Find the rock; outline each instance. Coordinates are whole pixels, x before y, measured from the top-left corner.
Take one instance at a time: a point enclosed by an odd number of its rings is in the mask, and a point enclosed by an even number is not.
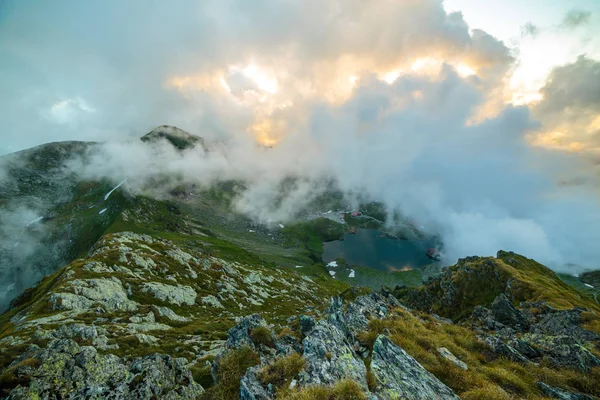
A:
[[[546,395],[552,398],[562,400],[594,400],[594,398],[588,395],[579,393],[575,393],[568,391],[552,387],[542,382],[538,382],[537,387]]]
[[[507,344],[526,357],[530,359],[536,359],[541,357],[541,353],[527,342],[523,340],[519,339],[510,339]]]
[[[109,397],[127,399],[151,399],[155,398],[176,399],[180,398],[195,399],[203,392],[203,388],[193,380],[185,359],[173,359],[168,356],[156,355],[125,361],[114,355],[98,353],[94,347],[86,346],[81,347],[70,338],[51,341],[45,349],[34,349],[22,355],[12,365],[11,373],[17,376],[28,376],[31,382],[27,387],[17,386],[10,394],[10,399],[51,398],[98,398]]]
[[[151,335],[143,334],[137,334],[134,336],[136,336],[140,343],[152,345],[158,342],[158,338],[155,337]]]
[[[134,323],[152,323],[156,322],[155,317],[153,312],[148,312],[148,314],[140,316],[133,316],[129,318],[130,321]]]
[[[219,301],[216,297],[212,295],[207,295],[209,296],[202,297],[201,302],[212,307],[217,308],[225,309],[225,307]]]
[[[89,326],[81,324],[69,324],[67,325],[63,325],[53,334],[58,338],[80,338],[86,340],[93,340],[99,336],[99,329],[102,335],[106,335],[106,330],[95,326]]]
[[[197,295],[196,291],[191,286],[179,285],[175,286],[154,282],[142,283],[142,291],[152,294],[157,299],[177,305],[194,305]]]
[[[493,353],[498,356],[502,356],[507,358],[513,361],[523,363],[527,363],[530,361],[514,348],[508,345],[498,338],[494,336],[488,335],[484,335],[480,337],[484,343],[488,345]]]
[[[228,331],[228,337],[226,345],[227,349],[236,349],[246,345],[251,347],[255,347],[249,335],[252,329],[259,327],[267,327],[266,321],[258,314],[252,314],[254,315],[247,316],[240,319],[237,325],[232,328]]]
[[[417,361],[383,335],[379,335],[376,339],[373,348],[373,354],[371,364],[371,370],[377,385],[373,391],[381,399],[435,399],[460,399],[454,392],[421,366]]]
[[[531,328],[531,332],[549,335],[562,336],[569,336],[581,341],[591,341],[600,340],[600,335],[594,332],[585,329],[581,327],[581,313],[586,310],[579,308],[575,308],[567,310],[552,310],[548,312]]]
[[[468,368],[467,364],[460,360],[452,353],[446,348],[444,347],[440,347],[442,348],[437,348],[438,353],[439,352],[441,356],[450,361],[456,365],[460,368],[464,370],[468,370]]]
[[[305,315],[301,315],[300,318],[299,325],[300,323],[300,331],[303,336],[307,336],[314,327],[316,323],[314,318]]]
[[[349,304],[345,313],[345,321],[347,326],[347,330],[354,336],[360,331],[364,331],[367,327],[369,320],[374,318],[378,319],[382,319],[386,317],[391,309],[395,307],[402,307],[396,298],[387,292],[373,292],[371,294],[357,297],[353,302]]]
[[[305,369],[300,373],[302,385],[329,385],[343,379],[349,379],[359,384],[363,389],[367,389],[366,374],[366,368],[364,363],[356,354],[346,339],[345,335],[334,325],[321,319],[303,340],[304,357],[306,361]]]
[[[174,311],[167,307],[159,306],[154,306],[160,317],[165,317],[173,321],[184,322],[190,321],[189,320],[189,319],[185,317],[180,316],[174,312]]]
[[[569,336],[554,336],[535,334],[524,334],[521,339],[535,346],[544,356],[548,358],[552,365],[558,368],[572,368],[584,371],[588,371],[594,367],[600,366],[600,360],[588,350],[578,341],[574,338]]]
[[[474,325],[478,325],[487,330],[499,330],[505,327],[504,325],[495,319],[493,314],[491,310],[482,306],[475,306],[471,315],[471,321]]]
[[[491,310],[496,320],[505,325],[521,331],[525,331],[529,329],[529,324],[521,312],[515,308],[503,293],[495,298],[491,306]]]
[[[273,396],[268,393],[262,385],[258,379],[257,375],[258,367],[252,367],[247,370],[245,375],[242,378],[240,382],[240,400],[268,400],[273,399]]]
[[[128,295],[120,280],[114,278],[109,279],[95,279],[83,280],[77,279],[69,282],[68,286],[74,293],[61,292],[52,294],[50,300],[55,310],[69,310],[84,311],[90,309],[93,305],[98,304],[108,311],[134,311],[139,307],[137,303],[128,299]]]

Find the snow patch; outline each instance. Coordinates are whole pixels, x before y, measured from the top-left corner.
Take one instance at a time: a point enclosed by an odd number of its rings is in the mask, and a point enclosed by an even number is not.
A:
[[[355,278],[355,270],[351,269],[349,274],[348,277],[349,278]]]
[[[107,208],[102,209],[99,213],[100,214],[102,214],[107,211]]]
[[[26,224],[26,226],[29,226],[37,222],[41,221],[44,217],[42,216],[40,217],[39,217],[33,220]]]
[[[255,232],[255,230],[249,229],[248,232],[253,233]]]
[[[303,268],[303,266],[297,266],[299,265],[295,266],[295,268]]]
[[[584,284],[585,286],[589,288],[593,288],[595,287],[589,284],[585,283]]]
[[[122,181],[110,191],[105,195],[104,199],[105,201],[109,198],[112,193],[126,182],[126,179],[125,179]]]
[[[332,277],[335,277],[336,273],[336,271],[334,271],[330,270],[329,273]]]
[[[284,225],[283,224],[279,224],[279,227],[283,229],[284,227]]]
[[[328,263],[327,266],[327,267],[331,267],[333,268],[338,267],[337,261],[332,261]]]

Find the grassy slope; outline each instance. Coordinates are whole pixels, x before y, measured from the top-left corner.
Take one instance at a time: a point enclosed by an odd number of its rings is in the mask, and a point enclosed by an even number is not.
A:
[[[590,308],[600,312],[600,307],[594,303],[593,299],[564,282],[552,270],[528,258],[512,253],[501,253],[499,258],[488,257],[460,262],[456,265],[449,267],[443,278],[443,283],[439,280],[434,280],[419,288],[402,290],[399,294],[416,307],[420,304],[434,312],[455,320],[459,320],[469,316],[476,305],[490,305],[499,294],[509,292],[516,305],[521,301],[546,301],[554,307],[561,309],[570,308],[578,306]],[[447,293],[446,286],[451,284],[456,294],[451,297],[455,300],[449,303],[441,300]]]
[[[391,339],[458,394],[464,400],[487,399],[510,399],[517,398],[546,399],[536,386],[538,381],[542,381],[549,385],[600,396],[600,367],[596,367],[587,374],[568,369],[552,369],[543,364],[538,366],[532,363],[527,365],[520,364],[501,358],[489,357],[487,348],[476,337],[473,331],[465,327],[440,322],[428,314],[413,314],[401,309],[396,309],[396,316],[383,321],[372,320],[367,331],[360,335],[360,341],[371,347],[378,333],[389,332]],[[464,371],[451,362],[442,357],[436,350],[444,346],[468,365],[468,370]]]

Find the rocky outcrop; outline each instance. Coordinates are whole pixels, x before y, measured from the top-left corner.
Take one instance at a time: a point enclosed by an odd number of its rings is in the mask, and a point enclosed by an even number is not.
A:
[[[492,313],[495,320],[514,329],[521,331],[525,331],[529,329],[529,324],[523,314],[513,306],[505,294],[501,294],[492,302],[491,309]]]
[[[385,291],[381,291],[357,298],[346,307],[339,298],[332,299],[326,318],[318,320],[302,314],[299,319],[299,331],[303,337],[302,341],[291,345],[289,335],[275,339],[272,348],[266,348],[254,343],[251,333],[256,328],[270,329],[259,315],[252,315],[241,319],[236,326],[229,331],[226,351],[216,358],[213,367],[215,371],[219,370],[221,361],[227,352],[243,346],[251,346],[261,355],[261,366],[249,368],[240,383],[240,399],[274,399],[276,389],[269,385],[264,385],[258,378],[261,369],[271,365],[274,361],[289,354],[290,346],[304,358],[303,367],[290,383],[294,387],[331,386],[341,381],[351,381],[357,384],[371,400],[396,398],[419,399],[458,399],[454,392],[421,366],[418,362],[384,335],[379,335],[374,344],[369,368],[365,358],[355,351],[354,337],[362,330],[366,329],[369,320],[375,318],[380,319],[389,316],[395,307],[401,307],[395,298]],[[367,381],[368,372],[372,374],[376,386],[369,388]]]
[[[306,385],[329,385],[343,379],[349,379],[360,384],[363,389],[367,389],[366,368],[364,363],[357,355],[338,327],[326,321],[319,321],[303,341],[304,357],[306,361],[306,367],[301,376],[300,381]]]
[[[521,303],[522,310],[515,308],[508,300],[505,295],[499,295],[492,304],[492,310],[479,306],[475,308],[470,319],[471,324],[480,331],[482,340],[489,346],[493,353],[521,363],[538,362],[544,359],[557,368],[571,368],[583,371],[588,371],[592,368],[600,365],[600,360],[586,348],[585,343],[600,343],[598,334],[582,327],[581,313],[587,310],[577,308],[562,310],[554,309],[545,302]]]
[[[195,302],[197,294],[192,287],[183,285],[177,285],[177,286],[154,282],[143,283],[141,291],[152,294],[156,298],[162,301],[177,305],[193,305]]]
[[[594,397],[585,394],[570,392],[572,391],[563,390],[558,388],[552,387],[542,382],[538,382],[537,385],[540,390],[546,395],[551,398],[555,399],[564,400],[594,400]]]
[[[427,371],[415,360],[402,349],[390,341],[387,337],[380,335],[376,339],[373,349],[371,368],[376,384],[374,391],[377,399],[392,399],[399,398],[412,400],[429,399],[460,399],[453,391],[441,382],[433,375]]]
[[[11,374],[16,382],[21,383],[10,394],[9,399],[52,398],[81,398],[100,399],[110,395],[116,398],[129,399],[148,399],[157,397],[168,399],[195,399],[203,392],[203,388],[193,380],[185,359],[174,359],[168,356],[156,355],[125,361],[112,354],[101,354],[93,346],[80,346],[74,341],[69,339],[53,340],[45,349],[33,348],[13,362],[6,373]]]

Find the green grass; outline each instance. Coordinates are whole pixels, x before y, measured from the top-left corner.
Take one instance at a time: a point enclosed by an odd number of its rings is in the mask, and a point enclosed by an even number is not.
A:
[[[588,307],[600,312],[600,308],[590,298],[564,282],[552,271],[543,265],[519,255],[512,253],[501,253],[499,258],[485,257],[450,267],[444,278],[446,285],[451,282],[453,288],[450,302],[441,298],[447,296],[447,286],[442,286],[440,280],[435,280],[415,289],[410,288],[398,291],[396,294],[410,305],[431,311],[454,320],[461,320],[471,315],[473,308],[477,305],[489,306],[497,296],[508,290],[516,305],[522,301],[547,301],[551,306],[561,309],[576,307]]]
[[[600,395],[600,388],[595,384],[600,378],[600,367],[593,368],[589,374],[582,374],[576,370],[566,369],[553,369],[540,365],[531,364],[523,365],[501,358],[487,358],[488,350],[472,330],[462,326],[442,323],[427,314],[414,314],[402,309],[396,309],[394,317],[384,320],[371,320],[367,331],[361,333],[357,337],[362,344],[370,348],[378,335],[385,332],[393,342],[401,347],[424,367],[456,392],[461,398],[484,399],[486,395],[493,399],[525,398],[532,399],[541,399],[545,398],[536,386],[538,381],[542,381],[550,385],[590,394],[596,396]],[[436,350],[440,347],[445,347],[468,365],[468,370],[463,370],[441,356]]]
[[[293,353],[286,357],[278,359],[264,367],[258,372],[258,378],[265,387],[271,383],[276,389],[289,387],[291,382],[300,372],[304,368],[306,361],[303,357],[296,353]]]
[[[216,371],[216,379],[217,383],[205,392],[202,399],[211,400],[228,400],[238,398],[240,389],[240,379],[245,374],[247,369],[260,363],[260,357],[250,347],[241,347],[240,349],[234,350],[228,353],[222,358],[218,360]]]

